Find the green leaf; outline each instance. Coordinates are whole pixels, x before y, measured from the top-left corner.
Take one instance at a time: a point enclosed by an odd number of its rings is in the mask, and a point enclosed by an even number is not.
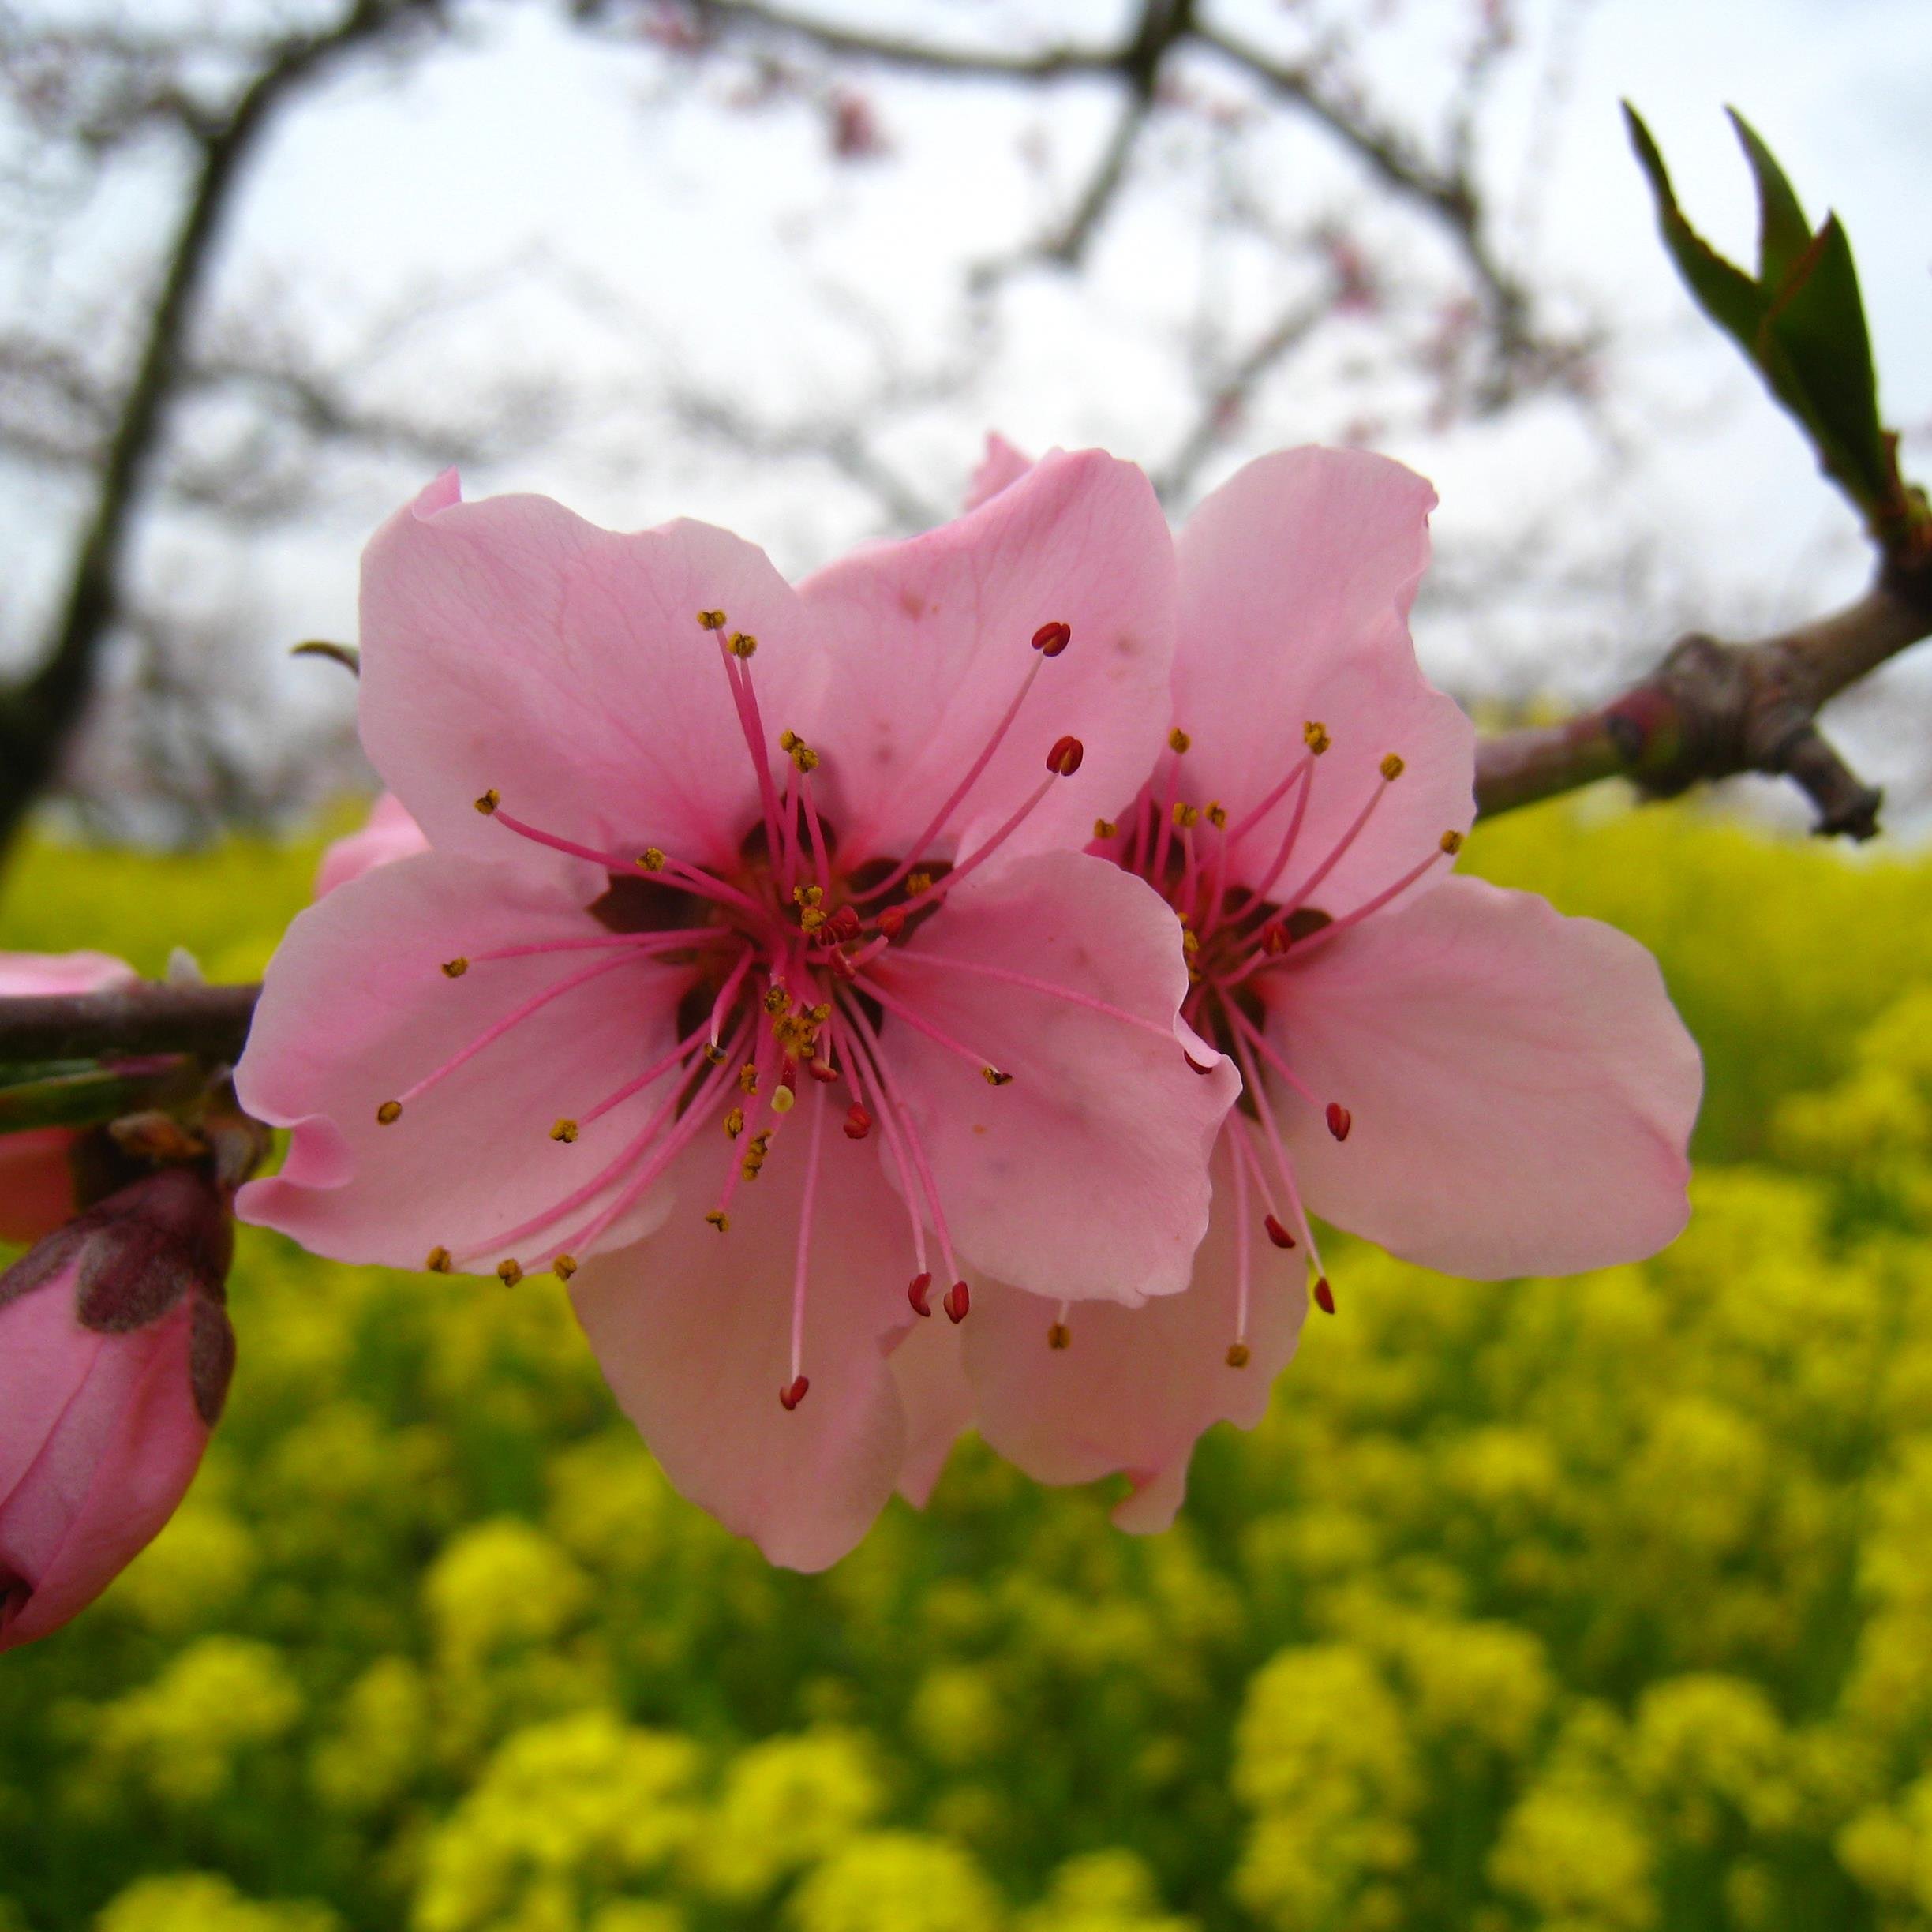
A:
[[[1813,231],[1798,197],[1777,160],[1753,129],[1734,108],[1725,109],[1754,173],[1759,203],[1759,252],[1758,275],[1762,290],[1774,290],[1780,287],[1813,242]]]
[[[1765,294],[1751,278],[1719,254],[1698,236],[1679,208],[1662,157],[1646,124],[1627,101],[1623,107],[1633,148],[1651,184],[1661,234],[1690,291],[1705,313],[1750,354],[1768,308]]]
[[[79,1127],[99,1123],[181,1096],[185,1078],[193,1084],[192,1063],[176,1058],[144,1072],[132,1074],[92,1065],[80,1071],[57,1070],[39,1078],[9,1079],[0,1089],[0,1135],[49,1126]]]
[[[1879,417],[1869,335],[1852,252],[1840,223],[1832,215],[1777,294],[1766,314],[1760,358],[1770,363],[1765,349],[1773,347],[1795,392],[1791,403],[1813,432],[1828,466],[1869,511],[1889,504],[1896,491],[1896,476]]]

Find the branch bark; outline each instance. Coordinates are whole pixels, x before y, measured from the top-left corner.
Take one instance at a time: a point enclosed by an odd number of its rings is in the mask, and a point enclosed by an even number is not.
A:
[[[200,149],[194,182],[152,305],[140,354],[108,440],[91,512],[69,568],[63,602],[40,666],[19,686],[0,695],[0,852],[17,831],[29,806],[54,776],[66,743],[94,691],[102,650],[122,606],[125,554],[144,486],[163,437],[168,408],[181,384],[183,348],[224,220],[247,161],[281,103],[335,58],[409,17],[433,15],[443,0],[355,0],[331,28],[276,43],[227,117],[213,122],[184,103],[178,117]]]
[[[1762,639],[1728,646],[1699,633],[1679,640],[1656,671],[1609,702],[1559,724],[1511,732],[1484,740],[1477,752],[1477,796],[1479,814],[1487,817],[1621,774],[1653,797],[1675,796],[1697,783],[1747,772],[1789,777],[1813,800],[1818,833],[1866,839],[1876,833],[1881,793],[1859,781],[1817,727],[1817,713],[1834,695],[1932,633],[1932,562],[1910,567],[1888,566],[1863,597],[1829,616]]]
[[[133,1058],[161,1054],[192,1054],[209,1061],[231,1064],[240,1057],[260,987],[256,984],[197,985],[138,983],[131,986],[89,994],[18,996],[0,999],[0,1065],[111,1058]]]

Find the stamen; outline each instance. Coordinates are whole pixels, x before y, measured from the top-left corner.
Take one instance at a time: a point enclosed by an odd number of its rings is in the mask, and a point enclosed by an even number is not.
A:
[[[970,1293],[966,1282],[961,1279],[955,1281],[943,1298],[942,1305],[950,1321],[955,1325],[963,1323],[970,1310]]]
[[[915,1124],[887,1077],[884,1057],[878,1036],[861,1007],[849,1003],[843,1009],[852,1028],[856,1046],[861,1046],[878,1100],[880,1117],[887,1125],[889,1142],[894,1125],[903,1136],[908,1159],[918,1177],[947,1272],[957,1279],[959,1272],[941,1199]]]
[[[704,1028],[695,1029],[644,1071],[578,1118],[578,1127],[590,1125],[687,1058]]]
[[[769,852],[776,856],[781,852],[780,808],[766,747],[766,740],[750,668],[749,653],[736,653],[721,631],[717,634],[721,655],[743,736],[757,777]]]
[[[915,1268],[929,1286],[931,1277],[927,1268],[924,1226],[919,1210],[920,1188],[909,1166],[890,1105],[859,1043],[855,1040],[844,1054],[862,1101],[871,1100],[900,1183],[900,1197],[910,1219]]]
[[[1050,651],[1039,642],[1041,633],[1036,633],[1033,643],[1039,653],[1022,677],[1018,688],[987,743],[924,830],[911,844],[905,855],[884,879],[856,897],[858,903],[865,903],[887,893],[922,862],[934,840],[940,835],[993,758],[1017,717],[1045,661],[1063,650],[1071,634],[1065,626],[1044,626],[1042,630],[1065,632]]]
[[[795,1266],[790,1339],[792,1387],[802,1393],[805,1380],[801,1368],[810,1251],[821,1151],[826,1099],[822,1090],[814,1088]]]
[[[1066,623],[1056,621],[1043,624],[1035,633],[1031,641],[1032,647],[1046,658],[1056,657],[1067,648],[1071,638],[1070,627]]]
[[[399,1115],[403,1106],[417,1098],[535,1013],[564,994],[630,962],[627,954],[621,953],[604,959],[534,994],[442,1065],[378,1110],[378,1121],[388,1125]]]
[[[440,1273],[451,1272],[452,1259],[450,1251],[445,1247],[440,1245],[431,1249],[424,1264],[428,1271]]]
[[[560,1282],[567,1282],[578,1270],[578,1264],[574,1257],[567,1252],[560,1252],[552,1259],[552,1272]]]
[[[867,981],[867,991],[882,1008],[938,1045],[974,1065],[993,1085],[1003,1085],[1011,1080],[1010,1073],[997,1078],[1001,1071],[990,1063],[989,1058],[961,1043],[923,1017],[915,1008],[887,991],[875,975]]]
[[[498,1264],[496,1272],[506,1287],[513,1287],[519,1283],[523,1277],[523,1271],[519,1262],[513,1258],[507,1258]]]
[[[1312,1291],[1314,1298],[1319,1308],[1326,1314],[1332,1316],[1336,1312],[1336,1305],[1331,1285],[1327,1277],[1324,1275],[1316,1277]]]
[[[923,889],[917,904],[921,909],[938,904],[966,878],[982,866],[1028,818],[1050,790],[1061,773],[1054,773],[1040,784],[1020,807],[983,843],[943,878]]]
[[[933,1277],[930,1271],[922,1271],[913,1278],[908,1286],[908,1297],[910,1305],[919,1316],[929,1319],[932,1312],[928,1297]]]
[[[1229,1367],[1245,1367],[1250,1356],[1247,1340],[1250,1309],[1249,1208],[1246,1163],[1237,1151],[1231,1163],[1233,1187],[1236,1263],[1236,1297],[1235,1333],[1225,1357]]]
[[[465,967],[520,957],[538,957],[577,950],[630,950],[681,949],[698,943],[721,939],[729,936],[717,927],[673,929],[645,933],[601,934],[510,946],[473,953],[462,961],[446,963],[441,970],[453,979],[462,975],[449,972],[451,964],[459,964]]]
[[[1080,739],[1071,735],[1061,735],[1050,748],[1046,762],[1047,769],[1058,777],[1070,777],[1076,773],[1084,760],[1084,746]]]
[[[1451,831],[1444,832],[1436,849],[1391,884],[1349,912],[1331,920],[1297,944],[1294,949],[1299,957],[1316,941],[1331,938],[1360,923],[1408,889],[1445,857],[1453,858],[1463,844],[1462,834]]]
[[[1399,777],[1403,768],[1402,759],[1392,753],[1383,761],[1380,770],[1382,781],[1327,856],[1287,900],[1286,909],[1291,912],[1306,902],[1309,897],[1332,871],[1364,829],[1392,783]]]
[[[575,1119],[560,1117],[554,1123],[550,1130],[550,1137],[555,1141],[565,1144],[574,1144],[579,1136],[579,1123]]]
[[[1334,1139],[1339,1143],[1346,1141],[1352,1124],[1352,1115],[1350,1110],[1338,1103],[1331,1101],[1326,1105],[1324,1116],[1327,1125]]]
[[[445,975],[453,979],[462,977],[467,970],[470,963],[466,957],[459,957],[443,963],[441,968]]]
[[[808,1391],[810,1385],[809,1379],[799,1374],[779,1391],[779,1399],[782,1406],[788,1412],[796,1410]]]
[[[872,1125],[871,1117],[862,1104],[855,1101],[848,1107],[844,1125],[844,1132],[848,1138],[855,1141],[862,1140],[868,1136]]]
[[[1054,1320],[1047,1330],[1048,1348],[1055,1351],[1063,1351],[1070,1347],[1072,1339],[1069,1322],[1070,1303],[1064,1300],[1060,1302]]]

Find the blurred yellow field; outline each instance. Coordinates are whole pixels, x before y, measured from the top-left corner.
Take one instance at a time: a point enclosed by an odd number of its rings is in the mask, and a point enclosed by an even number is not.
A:
[[[1655,949],[1709,1067],[1696,1219],[1655,1262],[1571,1281],[1466,1285],[1345,1245],[1333,1257],[1341,1314],[1312,1331],[1260,1431],[1204,1442],[1179,1526],[1151,1541],[1112,1530],[1103,1494],[1037,1490],[969,1444],[923,1515],[897,1504],[859,1552],[816,1579],[777,1572],[672,1493],[608,1399],[558,1287],[343,1268],[248,1235],[231,1290],[243,1369],[203,1473],[176,1520],[91,1614],[0,1664],[0,1918],[5,1932],[1810,1932],[1932,1926],[1932,863],[1794,848],[1679,808],[1605,818],[1551,808],[1478,830],[1475,867],[1619,923]],[[184,942],[219,977],[252,973],[307,891],[316,851],[238,844],[179,859],[33,848],[0,898],[0,946],[110,946],[151,972]]]

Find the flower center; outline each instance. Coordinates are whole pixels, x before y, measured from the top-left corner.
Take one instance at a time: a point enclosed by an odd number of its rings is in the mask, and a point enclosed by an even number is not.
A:
[[[602,934],[473,951],[442,964],[451,980],[496,960],[583,952],[590,960],[541,990],[376,1112],[380,1124],[395,1125],[417,1097],[551,1003],[625,965],[643,961],[680,978],[673,1045],[647,1067],[588,1106],[549,1121],[549,1138],[568,1148],[590,1124],[647,1089],[659,1100],[646,1125],[598,1171],[486,1245],[432,1250],[427,1265],[440,1271],[497,1253],[496,1274],[513,1286],[532,1265],[567,1280],[587,1253],[702,1133],[721,1133],[719,1184],[703,1218],[726,1236],[740,1198],[803,1114],[803,1183],[796,1236],[788,1373],[779,1400],[793,1411],[810,1389],[804,1361],[813,1222],[828,1111],[841,1108],[840,1131],[854,1142],[878,1131],[907,1209],[912,1266],[907,1298],[919,1316],[931,1315],[928,1226],[949,1282],[940,1303],[956,1324],[971,1306],[934,1173],[893,1064],[892,1030],[905,1026],[972,1065],[996,1089],[1015,1077],[921,1010],[926,969],[986,972],[1066,999],[1078,994],[905,944],[1018,829],[1058,781],[1079,769],[1081,742],[1063,735],[1046,750],[1042,780],[996,832],[961,857],[952,834],[957,813],[1017,721],[1042,668],[1070,642],[1065,623],[1045,623],[1031,639],[1034,656],[989,739],[903,857],[869,857],[848,867],[816,794],[820,755],[791,728],[769,738],[752,674],[757,641],[712,609],[698,613],[700,630],[712,634],[756,780],[758,812],[729,867],[708,867],[653,844],[635,854],[598,850],[522,821],[492,788],[475,807],[508,833],[604,867],[608,884],[589,908]]]
[[[1276,1080],[1318,1111],[1336,1142],[1348,1140],[1354,1115],[1339,1099],[1320,1097],[1295,1071],[1282,1039],[1267,1028],[1270,995],[1319,948],[1375,915],[1462,847],[1462,833],[1446,830],[1427,856],[1357,905],[1336,915],[1316,902],[1341,861],[1357,841],[1406,765],[1395,752],[1380,760],[1377,783],[1325,852],[1302,850],[1309,802],[1332,738],[1323,724],[1305,724],[1301,749],[1264,794],[1237,812],[1218,800],[1196,804],[1185,794],[1185,760],[1193,740],[1178,727],[1168,738],[1168,754],[1121,823],[1097,822],[1091,850],[1110,858],[1159,890],[1180,919],[1189,967],[1189,990],[1182,1012],[1195,1031],[1241,1067],[1244,1090],[1222,1129],[1231,1166],[1237,1275],[1236,1331],[1226,1360],[1238,1369],[1249,1361],[1249,1265],[1248,1235],[1252,1204],[1260,1203],[1264,1230],[1277,1249],[1302,1248],[1316,1305],[1332,1314],[1335,1301],[1267,1086]],[[1286,821],[1271,852],[1262,842],[1263,829],[1287,804]]]

